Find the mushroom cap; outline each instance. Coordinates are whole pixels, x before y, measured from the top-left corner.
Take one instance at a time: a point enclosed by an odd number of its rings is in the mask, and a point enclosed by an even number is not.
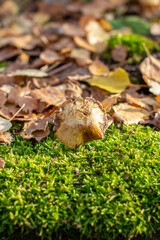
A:
[[[101,103],[92,98],[88,97],[84,99],[82,98],[73,99],[75,100],[70,99],[65,102],[61,105],[60,105],[58,110],[54,114],[54,131],[56,131],[55,135],[60,142],[69,147],[73,148],[77,147],[81,144],[90,141],[103,138],[105,131],[108,126],[108,122],[107,115]]]

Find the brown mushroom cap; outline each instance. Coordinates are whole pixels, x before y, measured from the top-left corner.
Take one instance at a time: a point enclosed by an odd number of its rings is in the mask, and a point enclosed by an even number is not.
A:
[[[77,147],[82,143],[98,139],[102,139],[104,135],[105,131],[108,126],[108,122],[107,115],[101,103],[92,98],[78,98],[74,100],[70,99],[63,103],[59,108],[54,114],[54,131],[56,131],[55,135],[61,143],[67,146],[72,148]]]

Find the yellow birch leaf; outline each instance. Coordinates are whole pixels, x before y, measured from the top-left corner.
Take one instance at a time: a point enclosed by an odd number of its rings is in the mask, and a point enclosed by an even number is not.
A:
[[[118,68],[114,71],[109,73],[108,76],[104,77],[105,76],[99,76],[84,80],[82,80],[88,83],[92,86],[96,86],[103,89],[108,91],[112,93],[119,93],[123,91],[124,91],[125,88],[130,84],[130,80],[128,74],[125,70],[121,68]]]

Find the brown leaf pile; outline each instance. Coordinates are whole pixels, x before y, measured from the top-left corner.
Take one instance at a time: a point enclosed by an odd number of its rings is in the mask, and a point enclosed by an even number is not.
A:
[[[106,128],[113,120],[122,122],[125,124],[136,124],[141,123],[154,125],[160,131],[160,60],[150,55],[142,62],[139,68],[147,85],[146,87],[150,87],[150,93],[144,94],[141,87],[130,84],[128,73],[121,66],[126,63],[127,53],[127,49],[122,45],[118,46],[111,51],[112,58],[116,63],[114,66],[101,60],[100,54],[107,50],[108,40],[115,32],[104,16],[105,12],[110,11],[121,6],[126,7],[128,0],[94,0],[88,3],[81,1],[69,1],[55,2],[48,4],[47,1],[30,1],[24,11],[20,11],[21,7],[13,0],[8,0],[1,3],[0,14],[0,62],[4,62],[8,65],[0,69],[0,144],[11,143],[13,138],[8,131],[11,126],[10,122],[14,120],[24,122],[24,126],[20,135],[27,139],[34,138],[39,142],[44,138],[48,136],[50,132],[48,124],[52,124],[56,133],[57,138],[66,145],[73,147],[78,146],[82,143],[94,139],[102,138]],[[147,8],[151,5],[151,1],[144,2],[139,0],[139,7]],[[1,161],[1,168],[5,167],[2,159]]]

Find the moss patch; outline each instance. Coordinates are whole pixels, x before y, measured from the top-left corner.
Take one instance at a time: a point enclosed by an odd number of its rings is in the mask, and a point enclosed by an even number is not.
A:
[[[0,156],[5,160],[6,164],[4,169],[0,171],[0,234],[2,240],[13,239],[17,236],[17,231],[27,233],[33,232],[50,240],[53,233],[59,237],[63,236],[73,239],[77,239],[77,235],[93,239],[116,239],[116,237],[121,235],[123,240],[138,234],[145,235],[149,235],[160,229],[160,153],[159,149],[160,137],[160,133],[150,127],[136,126],[123,126],[119,129],[113,124],[106,132],[105,138],[102,140],[90,142],[74,150],[69,149],[58,142],[55,138],[53,133],[39,144],[34,142],[25,140],[17,135],[14,142],[11,146],[0,146]]]
[[[107,59],[110,57],[110,53],[114,48],[115,46],[124,45],[127,49],[128,53],[128,57],[133,57],[142,56],[146,55],[146,52],[143,46],[143,44],[144,42],[146,46],[150,52],[153,52],[153,50],[160,50],[160,46],[155,42],[143,36],[136,34],[128,34],[126,35],[121,34],[113,36],[109,40],[107,52],[103,54],[103,57]]]

